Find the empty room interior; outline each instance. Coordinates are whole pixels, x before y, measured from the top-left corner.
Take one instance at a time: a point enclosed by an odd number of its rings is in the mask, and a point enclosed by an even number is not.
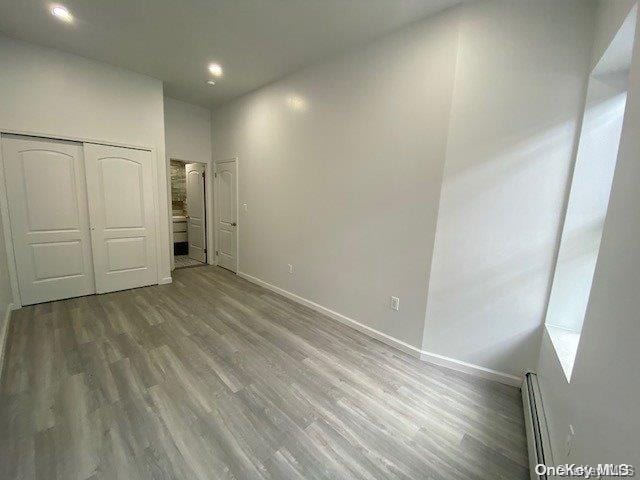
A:
[[[469,480],[633,477],[640,467],[640,41],[637,3],[629,0],[101,0],[0,0],[0,480],[414,479]]]

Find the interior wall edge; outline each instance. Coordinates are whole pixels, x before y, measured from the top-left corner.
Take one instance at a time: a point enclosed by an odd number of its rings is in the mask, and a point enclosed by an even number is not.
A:
[[[638,0],[599,0],[596,10],[596,20],[594,23],[594,40],[592,46],[592,56],[589,70],[590,72],[596,68],[599,62],[627,17],[636,4]]]
[[[443,168],[442,177],[439,186],[439,191],[437,199],[437,209],[435,225],[435,230],[433,234],[433,245],[431,251],[429,268],[427,274],[427,287],[425,293],[427,300],[425,304],[425,308],[422,333],[420,340],[422,349],[425,349],[429,327],[430,308],[429,295],[432,285],[432,274],[434,265],[436,261],[435,257],[439,246],[437,232],[441,226],[442,218],[440,212],[440,206],[443,198],[443,189],[445,177],[446,160],[451,147],[450,142],[450,133],[452,128],[453,118],[454,100],[456,97],[456,88],[458,84],[456,81],[460,74],[461,48],[461,42],[462,30],[461,26],[462,18],[458,13],[455,24],[456,32],[455,60],[453,70],[451,95],[447,122]]]
[[[444,180],[440,191],[435,242],[429,280],[422,349],[497,371],[506,371],[517,377],[523,371],[535,368],[552,269],[555,264],[560,215],[563,211],[566,186],[564,175],[572,161],[576,134],[574,122],[580,114],[583,97],[577,90],[584,91],[591,45],[581,41],[591,39],[590,25],[594,7],[578,2],[542,2],[536,6],[515,2],[476,2],[464,6],[465,17],[461,23],[452,110],[449,120]],[[523,96],[522,86],[544,71],[547,81]],[[548,27],[548,14],[566,20],[564,28]],[[550,54],[549,42],[553,37],[567,49]],[[560,100],[547,108],[540,108],[553,94]],[[524,208],[531,213],[524,222],[519,214]],[[503,71],[498,89],[495,71]],[[535,191],[536,183],[545,185],[545,192]],[[528,176],[538,180],[528,184],[522,180]],[[516,112],[528,111],[526,120]],[[527,44],[521,40],[524,30],[527,34]],[[500,28],[500,23],[511,26],[508,30]],[[512,109],[497,108],[508,103]],[[487,117],[493,120],[488,128]]]
[[[7,271],[9,278],[9,288],[12,301],[15,308],[22,308],[21,299],[18,285],[17,274],[17,270],[13,248],[13,241],[10,222],[7,191],[5,179],[3,150],[1,144],[6,133],[0,129],[0,215],[3,238],[0,239],[4,245],[4,252],[0,252],[0,255],[5,254]]]
[[[542,348],[543,338],[547,332],[546,327],[546,322],[554,280],[557,268],[564,227],[566,221],[571,191],[578,155],[578,150],[585,112],[587,107],[587,95],[589,84],[590,72],[586,70],[582,94],[583,97],[576,123],[576,128],[572,148],[571,159],[567,177],[559,221],[557,227],[553,251],[552,266],[547,284],[547,290],[540,327],[542,333],[538,347],[535,362],[536,373],[539,368],[540,360],[540,352]]]
[[[329,317],[368,336],[421,360],[426,363],[436,365],[484,379],[520,388],[522,384],[522,377],[476,365],[452,358],[426,351],[375,329],[333,310],[244,272],[238,271],[238,276],[256,285],[260,286]]]
[[[4,317],[0,332],[0,380],[3,376],[5,355],[6,355],[9,327],[11,316],[12,311],[16,310],[21,307],[16,307],[13,303],[9,303],[5,310]]]

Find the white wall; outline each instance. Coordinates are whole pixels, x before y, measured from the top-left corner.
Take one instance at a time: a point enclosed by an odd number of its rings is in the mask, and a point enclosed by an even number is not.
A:
[[[446,12],[360,49],[303,71],[243,97],[213,112],[213,147],[215,160],[239,156],[240,203],[247,203],[248,212],[240,211],[240,271],[317,303],[418,348],[422,335],[427,286],[445,149],[457,39],[454,16]],[[400,297],[400,312],[389,309],[389,296]],[[288,263],[294,264],[295,274],[288,274]]]
[[[163,96],[162,83],[158,80],[72,55],[22,42],[0,35],[0,131],[30,132],[34,134],[56,137],[99,141],[111,143],[153,148],[157,157],[158,195],[160,213],[159,238],[169,238],[168,199],[166,194],[167,170],[165,164],[164,137]],[[161,250],[161,260],[159,268],[162,277],[169,277],[169,240]]]
[[[212,138],[211,121],[211,111],[207,109],[167,97],[164,98],[164,116],[167,166],[171,160],[180,160],[186,163],[193,162],[205,163],[209,165],[206,170],[208,174],[205,180],[206,202],[206,212],[208,263],[213,264],[216,258],[210,253],[214,250],[213,231],[213,218],[212,171],[211,164],[212,158],[211,142]],[[171,199],[171,187],[170,182],[167,186],[167,196]],[[173,246],[171,248],[171,267],[174,268]]]
[[[580,0],[547,2],[479,2],[455,8],[337,59],[308,69],[244,97],[213,112],[213,149],[215,158],[240,156],[240,202],[248,203],[248,213],[241,213],[240,270],[326,307],[413,346],[487,368],[514,374],[535,364],[576,127],[588,70],[594,5]],[[400,313],[388,309],[389,295],[400,296]],[[438,236],[435,256],[433,242],[437,214]],[[440,196],[444,158],[447,177]],[[295,264],[296,274],[287,274],[287,263]]]
[[[637,325],[640,308],[640,252],[638,245],[640,234],[640,217],[636,214],[640,199],[640,42],[637,21],[634,54],[628,86],[627,104],[609,204],[591,291],[571,381],[567,381],[549,336],[545,331],[541,347],[537,372],[541,387],[545,413],[548,419],[555,463],[628,463],[640,465],[640,451],[637,433],[640,429],[640,419],[637,408],[640,391],[637,372],[640,364],[640,330]],[[602,2],[597,21],[599,30],[615,29],[602,37],[611,39],[629,11],[621,13],[616,2]],[[571,454],[567,457],[565,439],[569,431],[569,425],[573,425],[576,435]],[[596,65],[605,49],[595,43],[592,65]],[[612,23],[613,16],[620,20]],[[607,12],[605,6],[614,10]]]
[[[460,49],[457,67],[446,162],[429,290],[423,350],[509,374],[520,375],[522,370],[535,367],[568,175],[571,164],[577,119],[582,105],[590,51],[593,15],[593,4],[579,0],[565,2],[549,1],[527,2],[477,2],[462,9]]]
[[[207,163],[211,161],[211,110],[167,97],[165,97],[164,104],[166,155],[168,159],[182,160],[188,162],[203,162]]]
[[[632,7],[637,3],[637,0],[598,0],[597,5],[595,29],[592,53],[591,70],[595,68],[616,34],[620,28]]]

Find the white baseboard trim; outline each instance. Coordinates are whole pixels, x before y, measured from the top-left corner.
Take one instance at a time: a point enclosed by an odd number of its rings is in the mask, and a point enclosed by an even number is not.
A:
[[[2,377],[3,370],[8,336],[10,319],[12,311],[19,309],[11,303],[7,305],[4,315],[3,322],[0,328],[0,380]]]
[[[338,321],[359,331],[379,340],[404,352],[419,359],[421,351],[416,347],[370,327],[330,309],[283,289],[268,283],[260,279],[239,271],[237,275],[251,282],[281,295]]]
[[[283,296],[325,315],[397,349],[402,351],[427,363],[433,364],[486,379],[513,386],[522,387],[522,378],[458,360],[437,354],[425,351],[389,335],[372,328],[357,321],[314,302],[243,272],[238,271],[237,275],[246,280]]]
[[[423,350],[421,353],[420,359],[428,363],[438,365],[462,372],[481,378],[517,387],[521,387],[523,382],[522,378],[514,375],[473,364],[434,353]]]
[[[173,277],[169,276],[161,279],[158,284],[161,285],[167,284],[171,284],[172,282],[172,278]]]

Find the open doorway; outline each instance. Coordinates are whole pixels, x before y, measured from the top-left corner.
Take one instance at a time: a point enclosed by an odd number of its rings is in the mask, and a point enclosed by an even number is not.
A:
[[[170,160],[173,242],[174,267],[179,268],[192,267],[206,265],[208,260],[207,237],[206,180],[207,165],[203,163]]]

